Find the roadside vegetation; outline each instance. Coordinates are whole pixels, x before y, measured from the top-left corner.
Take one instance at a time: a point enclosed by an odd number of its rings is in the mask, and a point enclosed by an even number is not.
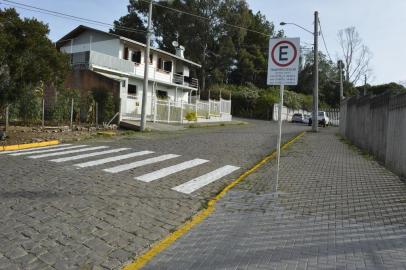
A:
[[[202,1],[194,0],[184,1],[176,0],[160,4],[185,11],[174,16],[173,11],[155,5],[153,15],[153,45],[167,51],[176,53],[171,43],[175,40],[186,47],[185,57],[202,65],[202,69],[196,74],[190,75],[199,77],[201,99],[232,98],[232,113],[236,116],[271,119],[273,106],[279,99],[278,89],[266,85],[268,50],[269,37],[284,37],[284,32],[280,30],[260,12],[253,12],[246,1],[230,1],[218,0]],[[6,107],[13,123],[25,125],[39,125],[42,120],[43,99],[47,96],[50,87],[56,91],[55,99],[52,107],[46,107],[45,121],[49,124],[56,125],[66,124],[70,121],[72,100],[74,100],[73,119],[75,123],[95,124],[97,101],[99,122],[106,122],[114,116],[118,101],[104,89],[92,89],[85,94],[76,89],[66,89],[63,84],[69,68],[69,56],[58,52],[52,42],[48,37],[49,31],[48,25],[33,18],[21,18],[15,9],[0,9],[0,122],[4,123]],[[360,38],[355,28],[346,28],[339,32],[339,41],[343,48],[352,48],[358,54],[363,56],[359,63],[346,66],[343,71],[345,96],[351,96],[363,93],[364,89],[370,94],[379,94],[386,91],[406,91],[402,85],[394,83],[377,86],[370,85],[355,87],[363,73],[370,72],[369,65],[371,54]],[[304,109],[310,111],[312,106],[313,76],[313,58],[312,49],[308,46],[302,48],[298,86],[287,87],[284,98],[284,105],[293,109]],[[327,56],[320,52],[319,103],[321,108],[339,108],[339,70],[336,64]],[[129,1],[128,12],[114,22],[115,26],[144,30],[148,6],[145,1]],[[145,43],[145,36],[139,32],[129,32],[113,28],[110,31]],[[343,56],[349,64],[352,56],[343,49]],[[208,18],[206,21],[185,14],[190,13]],[[240,25],[255,32],[248,31],[243,28],[237,28],[229,25]],[[189,113],[188,117],[192,122],[196,117]]]

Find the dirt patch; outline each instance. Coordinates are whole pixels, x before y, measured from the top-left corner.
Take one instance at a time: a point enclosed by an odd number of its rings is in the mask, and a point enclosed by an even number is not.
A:
[[[47,141],[52,140],[59,140],[62,142],[68,142],[79,141],[101,136],[116,136],[125,135],[127,131],[123,130],[117,130],[116,127],[110,128],[100,128],[96,129],[95,127],[87,128],[89,127],[76,127],[71,130],[67,126],[49,127],[41,128],[35,127],[10,126],[8,131],[6,133],[7,136],[5,140],[0,141],[0,146],[12,145],[19,144],[37,142]]]

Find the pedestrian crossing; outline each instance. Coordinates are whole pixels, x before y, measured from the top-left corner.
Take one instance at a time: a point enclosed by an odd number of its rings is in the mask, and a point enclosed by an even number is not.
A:
[[[59,145],[49,146],[40,148],[0,152],[2,154],[25,157],[32,159],[44,159],[51,162],[60,164],[63,163],[73,162],[72,166],[78,169],[90,168],[95,167],[106,173],[115,174],[126,172],[132,174],[137,174],[137,168],[149,165],[155,168],[161,164],[165,164],[165,161],[178,162],[177,164],[169,166],[164,166],[149,172],[144,171],[144,175],[134,176],[134,180],[146,183],[165,181],[171,181],[169,177],[185,171],[191,171],[196,168],[205,170],[204,166],[210,164],[211,168],[214,164],[209,160],[197,158],[180,162],[181,155],[177,154],[160,154],[153,151],[146,150],[142,151],[134,151],[134,149],[125,147],[117,148],[111,148],[108,146],[98,146],[61,144]],[[241,168],[230,165],[226,165],[221,167],[192,179],[185,179],[184,183],[171,188],[171,190],[185,194],[191,194],[206,186],[227,176]],[[76,163],[78,160],[82,160],[82,162]],[[116,162],[122,163],[117,166]],[[172,179],[180,179],[178,177]]]
[[[9,155],[14,156],[28,155],[32,154],[45,153],[55,152],[63,150],[74,149],[84,147],[87,145],[75,145],[77,146],[73,146],[57,148],[42,150],[35,150],[25,151],[23,150],[16,153],[12,153]]]
[[[136,179],[145,182],[150,182],[170,175],[179,172],[199,165],[208,162],[208,160],[200,159],[192,159],[194,160],[187,161],[168,167],[137,177],[134,178]]]

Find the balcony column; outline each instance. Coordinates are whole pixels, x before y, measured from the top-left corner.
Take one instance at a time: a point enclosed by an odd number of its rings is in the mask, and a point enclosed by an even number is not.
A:
[[[175,102],[177,102],[178,98],[177,92],[178,88],[179,87],[175,87]]]

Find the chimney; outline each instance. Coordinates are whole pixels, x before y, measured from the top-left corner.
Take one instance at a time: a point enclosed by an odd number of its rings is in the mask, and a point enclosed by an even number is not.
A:
[[[182,58],[184,58],[184,54],[185,48],[184,46],[178,46],[180,47],[176,47],[176,55]]]

